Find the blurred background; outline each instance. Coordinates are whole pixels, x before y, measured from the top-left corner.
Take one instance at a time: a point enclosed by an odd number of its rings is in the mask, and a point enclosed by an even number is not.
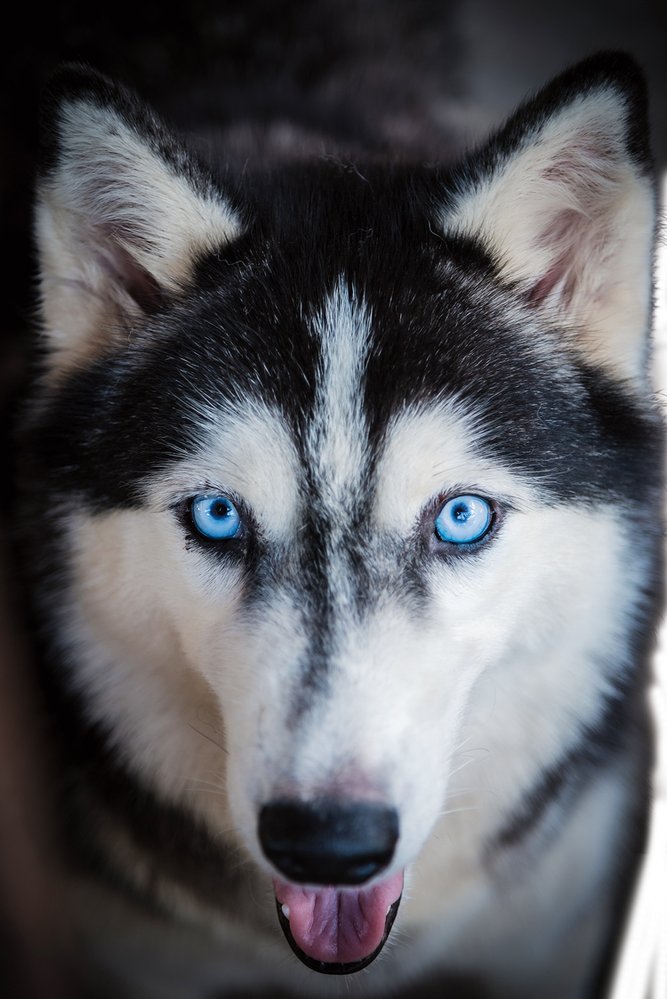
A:
[[[12,21],[5,21],[2,61],[0,190],[4,244],[2,275],[3,318],[0,333],[0,398],[3,408],[0,442],[7,469],[11,469],[11,428],[26,385],[34,311],[35,277],[31,233],[31,202],[37,162],[39,94],[50,73],[61,61],[83,61],[133,86],[182,131],[197,136],[202,152],[225,148],[225,137],[232,134],[239,149],[239,122],[277,122],[270,153],[288,155],[285,137],[297,135],[303,143],[326,143],[327,133],[346,135],[351,154],[364,147],[438,159],[452,156],[500,122],[524,96],[572,62],[604,47],[629,50],[644,67],[649,83],[655,155],[660,169],[667,168],[667,3],[663,0],[560,0],[556,5],[524,0],[251,0],[242,3],[196,0],[173,8],[164,3],[94,4],[75,1],[43,5],[12,5]],[[48,758],[41,750],[36,695],[29,684],[29,635],[25,634],[11,559],[7,522],[13,499],[10,472],[2,477],[0,604],[0,993],[16,997],[73,996],[75,989],[67,969],[67,945],[55,870],[49,862]]]

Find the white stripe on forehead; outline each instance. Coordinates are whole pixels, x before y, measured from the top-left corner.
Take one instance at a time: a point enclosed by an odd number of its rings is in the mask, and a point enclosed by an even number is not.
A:
[[[311,322],[313,330],[320,340],[322,352],[317,381],[314,416],[309,435],[309,447],[322,498],[326,504],[346,505],[363,473],[367,430],[362,401],[362,381],[371,330],[370,310],[364,302],[358,300],[341,279],[327,299],[322,309]]]

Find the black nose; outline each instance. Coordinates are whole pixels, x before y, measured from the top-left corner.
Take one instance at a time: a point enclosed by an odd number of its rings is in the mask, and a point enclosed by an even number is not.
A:
[[[283,875],[293,882],[329,885],[351,885],[363,883],[385,868],[392,860],[399,833],[398,815],[395,809],[368,802],[344,803],[323,799],[310,802],[282,800],[272,802],[262,807],[259,817],[258,834],[265,855]]]

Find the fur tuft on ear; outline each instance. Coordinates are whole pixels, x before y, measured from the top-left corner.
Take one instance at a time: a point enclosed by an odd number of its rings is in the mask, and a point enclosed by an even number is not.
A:
[[[603,366],[615,377],[641,381],[645,378],[652,293],[652,263],[656,221],[656,198],[649,150],[645,87],[641,72],[630,57],[620,53],[601,53],[570,69],[518,110],[478,156],[470,160],[456,179],[454,196],[442,210],[441,223],[447,233],[480,240],[496,263],[501,278],[518,288],[528,303],[565,328],[588,361]]]
[[[42,319],[51,351],[50,364],[57,369],[88,359],[123,336],[136,317],[166,295],[178,294],[189,284],[199,257],[239,235],[241,225],[232,207],[206,173],[152,113],[129,92],[85,67],[66,67],[54,78],[46,97],[43,114],[43,171],[38,190],[36,225],[40,273]]]

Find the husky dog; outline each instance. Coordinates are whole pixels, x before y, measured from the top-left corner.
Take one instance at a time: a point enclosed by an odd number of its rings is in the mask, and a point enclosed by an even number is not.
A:
[[[37,218],[43,348],[41,373],[22,432],[22,505],[25,545],[59,764],[75,923],[86,973],[116,996],[352,995],[440,994],[528,999],[591,999],[602,995],[644,831],[651,746],[644,701],[646,666],[661,600],[661,429],[648,374],[655,208],[642,75],[629,56],[601,53],[565,72],[521,107],[487,143],[455,166],[297,151],[280,164],[230,156],[213,166],[185,148],[134,95],[87,68],[66,67],[53,82],[46,104]]]

